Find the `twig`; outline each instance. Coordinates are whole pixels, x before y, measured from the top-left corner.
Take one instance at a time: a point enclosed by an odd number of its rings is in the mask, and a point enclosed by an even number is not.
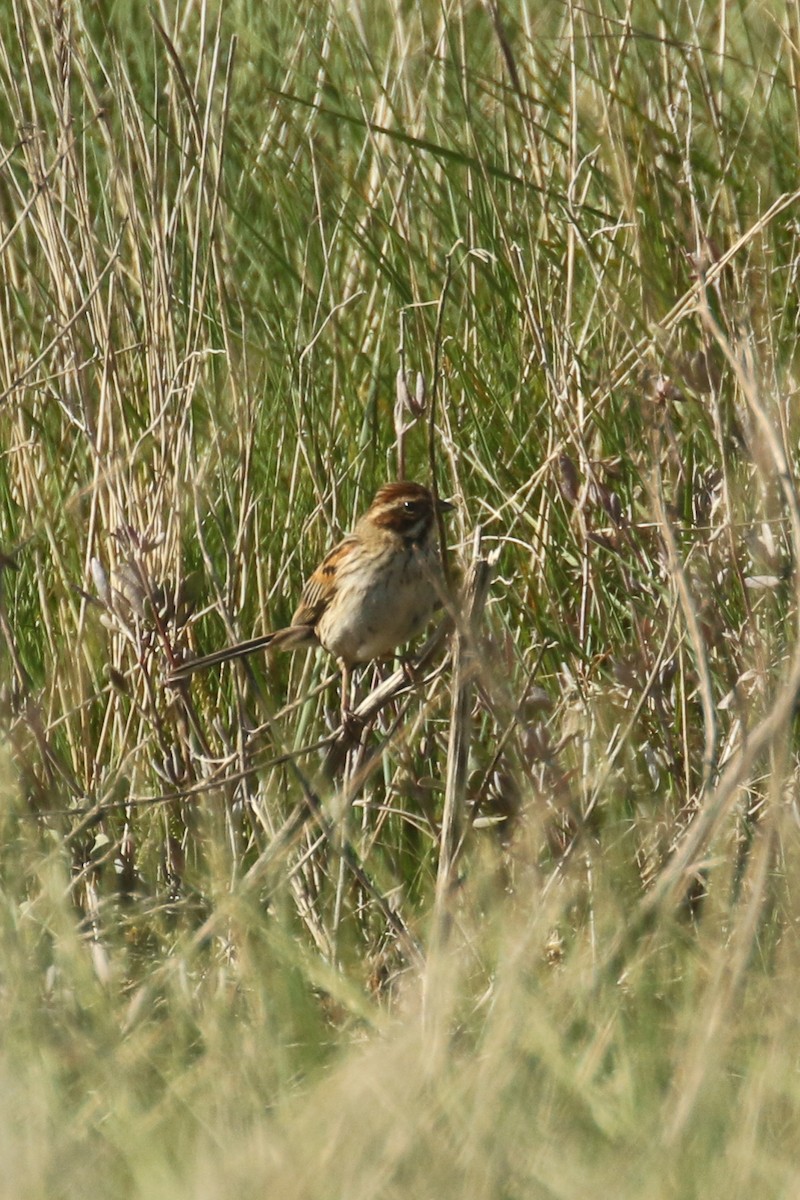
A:
[[[685,571],[680,559],[673,529],[669,521],[664,503],[662,482],[659,471],[654,494],[655,506],[662,536],[668,553],[669,567],[675,583],[689,639],[694,651],[699,691],[703,713],[704,733],[703,773],[701,799],[711,785],[716,767],[718,736],[718,725],[711,676],[705,642],[701,630],[696,606],[692,597]]]
[[[444,313],[447,296],[452,279],[452,256],[461,244],[460,238],[453,246],[447,255],[445,277],[437,308],[437,314],[434,338],[434,354],[428,428],[428,455],[431,486],[434,498],[439,541],[445,585],[449,587],[450,576],[444,516],[438,505],[439,500],[436,466],[436,413],[440,382],[440,364]]]
[[[482,532],[479,525],[475,531],[473,546],[473,563],[465,591],[461,618],[457,621],[453,644],[453,666],[452,701],[449,744],[435,902],[435,917],[436,939],[441,944],[447,933],[449,902],[454,882],[454,870],[460,845],[463,826],[469,749],[470,745],[472,693],[476,673],[475,642],[499,551],[495,550],[488,556],[482,555]]]

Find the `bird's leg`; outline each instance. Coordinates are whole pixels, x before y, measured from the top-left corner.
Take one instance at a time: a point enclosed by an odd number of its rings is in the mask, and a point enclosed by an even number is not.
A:
[[[365,725],[364,720],[356,715],[352,707],[352,668],[340,659],[336,661],[341,673],[340,727],[335,733],[328,749],[325,761],[325,772],[331,778],[336,777],[340,772],[353,748],[360,744]]]
[[[349,666],[344,661],[340,660],[339,663],[341,671],[341,715],[342,725],[346,727],[349,721],[352,717],[351,696],[351,686],[352,674]]]
[[[356,716],[352,706],[352,687],[353,673],[351,667],[340,659],[339,662],[341,673],[341,714],[342,730],[349,742],[355,742],[359,740],[363,729],[363,721]]]
[[[409,687],[413,688],[419,685],[424,677],[424,673],[418,670],[416,660],[410,655],[402,655],[400,658],[400,665]]]

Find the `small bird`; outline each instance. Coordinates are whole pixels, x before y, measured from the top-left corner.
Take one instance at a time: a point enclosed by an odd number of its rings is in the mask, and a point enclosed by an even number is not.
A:
[[[178,683],[197,671],[268,648],[294,649],[320,645],[337,659],[342,669],[342,709],[346,713],[352,667],[388,656],[421,632],[442,600],[442,571],[436,536],[436,511],[446,513],[454,507],[449,501],[435,500],[430,490],[416,482],[400,481],[383,485],[351,533],[331,549],[307,581],[290,626],[178,665],[166,679],[169,684]]]

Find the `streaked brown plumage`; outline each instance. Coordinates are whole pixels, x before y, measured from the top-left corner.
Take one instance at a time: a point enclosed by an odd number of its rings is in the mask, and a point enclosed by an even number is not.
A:
[[[436,509],[433,494],[421,484],[402,481],[381,486],[370,506],[351,532],[327,554],[305,585],[290,626],[179,665],[168,677],[167,683],[177,683],[196,671],[267,648],[293,649],[318,644],[337,658],[343,668],[345,688],[349,671],[355,665],[388,656],[423,630],[441,598],[441,566],[436,539]],[[449,502],[438,501],[440,512],[453,508]]]

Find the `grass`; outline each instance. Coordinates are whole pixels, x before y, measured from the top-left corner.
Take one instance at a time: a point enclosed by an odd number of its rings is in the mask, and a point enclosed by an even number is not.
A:
[[[800,10],[796,4],[341,4],[114,5],[16,0],[0,14],[0,973],[2,1194],[25,1200],[97,1190],[109,1197],[585,1197],[794,1196],[798,1187],[798,863],[795,700],[800,682],[796,377]],[[325,656],[276,657],[197,678],[184,696],[163,686],[171,660],[286,623],[307,572],[388,477],[435,480],[459,505],[447,528],[452,575],[476,587],[475,617],[378,711],[368,739],[330,779],[323,757],[337,726],[337,678]]]

